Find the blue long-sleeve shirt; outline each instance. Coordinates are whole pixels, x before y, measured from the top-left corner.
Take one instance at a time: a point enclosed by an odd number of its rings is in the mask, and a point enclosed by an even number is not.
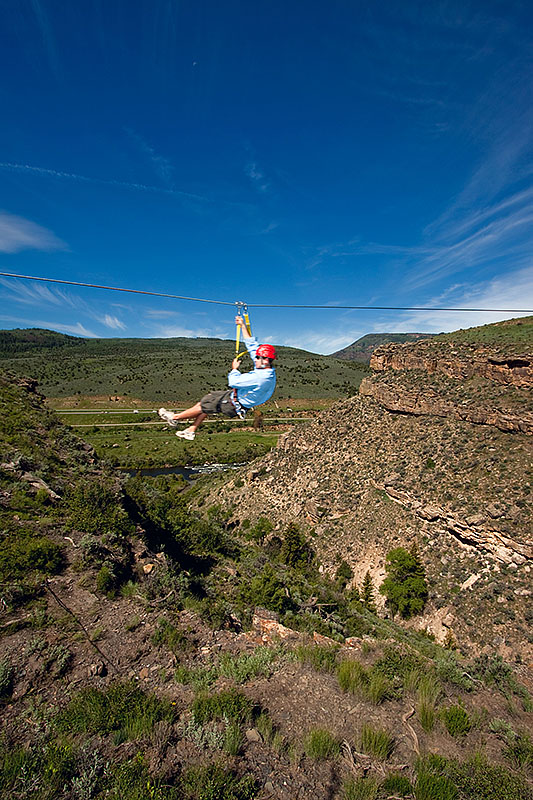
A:
[[[276,384],[276,376],[275,369],[271,368],[259,369],[255,368],[251,371],[243,374],[238,369],[232,369],[228,375],[228,387],[237,389],[237,398],[240,404],[245,408],[251,408],[265,403],[273,394]],[[248,337],[244,334],[243,339],[248,351],[254,360],[258,344],[257,340],[253,337]]]

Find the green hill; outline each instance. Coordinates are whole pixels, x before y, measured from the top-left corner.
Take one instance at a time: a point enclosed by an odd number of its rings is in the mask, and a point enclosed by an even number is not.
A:
[[[467,344],[474,344],[498,346],[512,346],[514,352],[521,349],[525,353],[531,355],[533,339],[533,316],[528,316],[471,328],[458,330],[451,333],[438,335],[437,340],[444,340]]]
[[[80,339],[39,329],[26,331],[0,331],[0,367],[21,376],[34,378],[47,398],[108,395],[134,398],[153,404],[181,404],[194,402],[210,390],[224,388],[234,353],[234,343],[226,340],[181,338],[161,339]],[[277,376],[278,382],[274,399],[336,398],[355,394],[365,372],[364,366],[292,348],[278,347]],[[242,371],[250,369],[252,365],[247,354],[243,360]]]

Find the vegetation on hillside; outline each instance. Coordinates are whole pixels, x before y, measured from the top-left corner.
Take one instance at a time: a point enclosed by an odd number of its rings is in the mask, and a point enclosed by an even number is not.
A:
[[[463,329],[446,334],[440,334],[436,339],[468,344],[480,344],[484,345],[525,347],[530,349],[533,338],[533,316],[526,316],[487,325]]]
[[[49,398],[82,395],[126,396],[159,405],[182,404],[191,405],[211,390],[224,388],[234,354],[234,343],[226,340],[181,338],[167,339],[80,339],[37,329],[33,331],[0,331],[0,367],[19,375],[36,379],[42,392]],[[276,399],[341,397],[355,394],[367,367],[291,348],[278,347]],[[252,367],[251,360],[245,355],[242,367],[244,372]]]
[[[274,528],[266,516],[254,523],[244,517],[236,528],[219,506],[205,507],[208,483],[188,488],[175,476],[121,479],[94,461],[93,453],[46,411],[38,397],[4,378],[0,382],[3,451],[7,457],[0,469],[0,522],[9,557],[1,561],[0,696],[4,726],[0,743],[0,788],[2,795],[27,800],[146,800],[230,800],[260,797],[276,792],[282,797],[387,798],[391,796],[468,800],[531,800],[532,744],[527,729],[531,721],[531,700],[512,667],[489,654],[473,660],[372,612],[359,597],[372,601],[372,586],[355,587],[346,564],[332,580],[319,571],[312,530],[292,524]],[[259,646],[248,629],[259,606],[293,630],[293,639]],[[391,551],[390,563],[421,576],[419,555]],[[345,636],[356,636],[354,649],[345,646]]]
[[[208,481],[189,488],[176,476],[117,478],[110,465],[129,457],[133,467],[147,451],[148,430],[131,428],[117,448],[112,433],[93,429],[90,436],[106,458],[102,461],[43,407],[39,397],[7,378],[0,381],[2,457],[0,472],[1,557],[0,698],[5,714],[0,750],[0,789],[16,798],[102,800],[106,798],[258,798],[266,795],[380,799],[395,797],[476,800],[532,800],[533,743],[530,736],[532,703],[518,671],[488,652],[473,658],[457,650],[453,637],[441,648],[428,636],[395,624],[392,618],[420,614],[433,587],[425,572],[424,555],[397,546],[388,551],[386,581],[374,587],[369,571],[356,587],[351,568],[338,552],[338,569],[331,579],[321,572],[315,552],[316,532],[308,525],[276,524],[266,508],[251,519],[205,503],[211,491]],[[426,441],[417,481],[419,490],[444,480],[448,462],[459,476],[463,458],[471,481],[485,482],[485,451],[467,452],[455,427],[440,451]],[[256,633],[247,634],[257,608],[294,631],[287,641],[257,646]],[[162,458],[174,442],[173,432],[158,431]],[[376,590],[386,595],[389,615],[376,614]],[[394,481],[413,472],[413,465],[397,460]],[[521,513],[517,481],[509,482],[508,495]],[[388,502],[385,491],[375,490],[373,512]],[[508,596],[500,613],[513,614]],[[374,432],[366,431],[368,449]]]

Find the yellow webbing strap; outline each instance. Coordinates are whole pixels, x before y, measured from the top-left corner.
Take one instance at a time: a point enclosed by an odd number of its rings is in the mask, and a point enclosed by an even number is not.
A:
[[[242,316],[245,324],[247,335],[251,338],[251,327],[249,319],[249,316],[246,304],[239,302],[236,303],[237,309],[237,316]],[[240,339],[241,327],[237,324],[236,335],[236,346],[235,350],[236,356],[234,357],[241,359],[247,352],[247,350],[239,354],[240,344]]]

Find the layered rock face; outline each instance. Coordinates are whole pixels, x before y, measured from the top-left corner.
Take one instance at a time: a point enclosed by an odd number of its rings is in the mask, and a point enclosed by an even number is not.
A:
[[[364,381],[360,395],[337,404],[310,423],[280,437],[277,449],[247,470],[244,486],[230,485],[226,497],[234,509],[234,521],[269,516],[282,534],[285,525],[296,520],[307,533],[325,570],[333,575],[341,559],[350,563],[358,585],[368,569],[377,588],[383,580],[386,553],[394,547],[418,544],[433,592],[424,624],[440,638],[445,638],[447,620],[456,639],[501,649],[516,647],[527,657],[533,658],[533,639],[530,622],[533,618],[531,569],[533,565],[532,485],[533,481],[533,410],[531,406],[531,362],[521,352],[519,365],[514,353],[498,360],[483,347],[483,353],[434,340],[408,345],[385,346],[373,356],[380,371]],[[477,374],[473,365],[484,365]]]
[[[377,349],[371,357],[370,365],[373,370],[380,372],[386,370],[422,370],[427,373],[441,373],[451,378],[462,379],[476,377],[486,378],[496,383],[515,386],[530,390],[533,386],[533,357],[519,351],[515,353],[506,353],[500,348],[470,344],[458,346],[452,342],[430,340],[425,342],[420,342],[415,346],[390,344]]]

